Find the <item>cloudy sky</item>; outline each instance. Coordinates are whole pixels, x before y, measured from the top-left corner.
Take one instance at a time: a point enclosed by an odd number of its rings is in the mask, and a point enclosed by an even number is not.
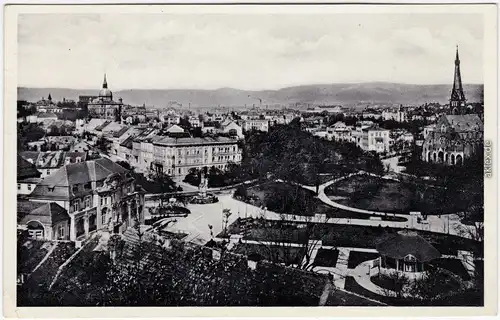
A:
[[[138,88],[189,88],[212,89],[226,87],[245,89],[274,89],[295,85],[329,83],[382,81],[423,84],[451,84],[453,77],[455,46],[459,44],[463,82],[468,83],[483,83],[483,25],[481,16],[470,14],[356,14],[292,15],[152,14],[25,14],[19,16],[18,33],[18,86],[93,89],[101,85],[103,73],[107,73],[109,86],[115,90]]]

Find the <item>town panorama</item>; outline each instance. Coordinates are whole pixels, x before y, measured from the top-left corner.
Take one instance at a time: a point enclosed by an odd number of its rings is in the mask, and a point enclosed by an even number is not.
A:
[[[314,85],[296,89],[313,98],[298,100],[290,88],[284,99],[278,100],[279,91],[222,89],[195,93],[182,102],[166,95],[160,104],[148,100],[128,102],[125,91],[112,90],[117,77],[111,72],[93,74],[95,90],[70,91],[64,96],[55,89],[36,89],[37,99],[28,88],[18,88],[17,120],[17,306],[483,306],[484,300],[483,223],[484,219],[483,170],[484,105],[481,85],[470,85],[462,68],[471,62],[461,57],[461,46],[448,46],[445,84],[421,86],[402,85],[380,82],[347,85],[338,92],[354,91],[352,102],[318,103],[313,99],[336,86]],[[396,97],[413,89],[419,97],[418,102],[398,102]],[[211,95],[234,95],[236,103],[214,103]],[[369,96],[378,93],[386,98],[375,101]],[[445,99],[434,99],[438,90],[444,92]]]

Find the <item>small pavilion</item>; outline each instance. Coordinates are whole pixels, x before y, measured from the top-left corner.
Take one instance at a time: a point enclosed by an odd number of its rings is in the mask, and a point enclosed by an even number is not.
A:
[[[380,242],[377,246],[377,250],[380,254],[379,263],[382,273],[382,268],[386,271],[395,270],[413,278],[421,276],[426,269],[426,265],[431,261],[442,256],[439,251],[427,241],[414,231],[402,230]]]

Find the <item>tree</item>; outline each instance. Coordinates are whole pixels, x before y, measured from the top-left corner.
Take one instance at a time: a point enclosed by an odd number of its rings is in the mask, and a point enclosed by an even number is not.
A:
[[[429,267],[421,279],[415,279],[409,291],[411,295],[420,299],[428,301],[434,301],[439,300],[454,293],[462,291],[465,289],[463,281],[456,275],[444,269],[436,267]]]
[[[110,149],[111,145],[111,141],[110,141],[104,137],[100,136],[102,137],[99,137],[96,143],[95,147],[105,153],[108,153]]]
[[[282,264],[303,270],[312,270],[315,266],[312,257],[314,251],[318,249],[323,239],[334,236],[332,231],[325,233],[321,225],[323,223],[332,223],[331,218],[326,217],[314,222],[314,216],[306,216],[303,223],[299,224],[294,221],[298,215],[290,214],[280,214],[280,220],[276,221],[260,220],[260,225],[259,229],[262,234],[259,244],[265,248],[264,252],[265,258],[271,262],[278,264]]]
[[[164,206],[163,205],[163,201],[166,195],[164,194],[168,193],[175,192],[177,188],[175,183],[170,176],[162,171],[156,170],[151,172],[150,172],[148,177],[152,182],[158,186],[161,194],[159,200],[160,198],[160,207]]]

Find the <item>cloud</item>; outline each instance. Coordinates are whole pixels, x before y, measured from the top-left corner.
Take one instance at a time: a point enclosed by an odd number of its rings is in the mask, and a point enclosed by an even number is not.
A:
[[[262,89],[314,83],[385,81],[409,83],[449,83],[452,76],[455,45],[459,44],[465,83],[482,83],[482,22],[474,15],[377,15],[373,14],[353,15],[214,15],[114,14],[92,15],[31,14],[19,16],[19,82],[20,86],[94,88],[100,85],[103,72],[107,72],[110,86],[115,89],[138,88],[208,88],[231,87],[246,89]]]

